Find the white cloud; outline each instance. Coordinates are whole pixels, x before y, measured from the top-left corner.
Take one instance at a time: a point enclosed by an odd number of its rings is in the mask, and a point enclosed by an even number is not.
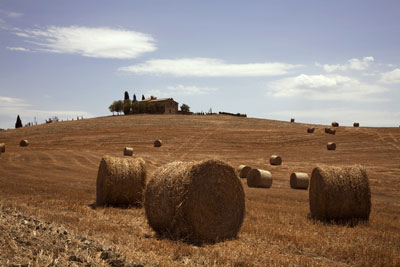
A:
[[[400,69],[398,68],[395,69],[389,72],[383,73],[382,72],[380,82],[386,83],[387,84],[391,84],[400,83]]]
[[[283,63],[267,63],[269,62],[261,63],[233,64],[227,63],[220,59],[206,58],[181,58],[179,59],[161,59],[149,60],[142,64],[134,65],[120,68],[119,70],[141,74],[160,74],[171,75],[181,77],[185,76],[200,77],[245,77],[268,76],[273,76],[286,74],[290,70],[299,66],[300,65],[295,65]]]
[[[12,12],[0,9],[0,15],[7,18],[18,18],[22,16],[24,14],[16,12]]]
[[[400,117],[400,112],[387,111],[381,110],[362,110],[347,108],[327,108],[325,109],[292,110],[277,111],[266,114],[269,118],[273,117],[286,120],[291,117],[295,117],[297,122],[313,122],[319,124],[329,124],[333,121],[338,121],[340,125],[345,125],[349,126],[353,125],[353,122],[359,122],[361,126],[393,126],[397,127],[399,125]]]
[[[6,47],[8,50],[13,51],[24,51],[26,52],[31,51],[29,49],[21,47]]]
[[[7,15],[7,17],[12,18],[18,18],[22,16],[23,15],[22,13],[14,12],[8,12]]]
[[[218,88],[203,87],[193,86],[187,86],[179,84],[180,85],[172,86],[167,86],[167,89],[162,91],[158,89],[149,90],[146,94],[151,95],[158,97],[173,97],[185,95],[205,95],[212,94],[218,91]]]
[[[267,86],[273,91],[269,93],[276,97],[294,97],[298,96],[313,100],[330,100],[353,101],[365,101],[370,102],[387,101],[387,99],[379,98],[373,95],[388,91],[386,88],[376,85],[372,85],[364,83],[354,78],[338,75],[310,75],[302,74],[295,77],[286,78],[271,82]]]
[[[151,52],[156,50],[153,37],[150,35],[138,32],[121,29],[115,29],[103,27],[97,28],[93,28],[77,26],[61,27],[51,26],[44,30],[39,29],[27,30],[18,29],[15,33],[17,36],[28,39],[27,42],[36,45],[32,50],[38,50],[56,53],[77,54],[88,57],[103,58],[128,59],[135,58],[147,52]]]
[[[348,60],[346,64],[339,65],[341,64],[332,65],[326,64],[322,65],[316,62],[316,66],[321,67],[327,72],[343,71],[350,70],[364,70],[368,68],[370,64],[370,62],[374,62],[374,58],[371,56],[367,57],[364,57],[362,60],[355,58]]]
[[[39,124],[40,123],[44,123],[46,119],[55,116],[59,117],[59,119],[76,118],[78,116],[84,116],[85,118],[94,117],[91,113],[84,111],[68,110],[58,111],[46,110],[42,110],[34,108],[31,104],[26,103],[23,99],[7,97],[0,96],[0,112],[1,116],[9,118],[7,121],[14,120],[16,119],[17,115],[20,115],[22,120],[24,124],[29,122],[33,122],[35,116]],[[13,125],[10,125],[10,123],[5,123],[4,121],[0,121],[0,128],[13,128]]]

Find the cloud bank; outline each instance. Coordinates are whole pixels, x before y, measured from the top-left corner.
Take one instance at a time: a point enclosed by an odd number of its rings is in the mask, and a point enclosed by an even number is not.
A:
[[[384,73],[382,73],[380,81],[381,82],[388,84],[395,84],[400,83],[400,69],[398,68],[397,68],[392,71]]]
[[[282,63],[258,63],[236,64],[230,64],[223,61],[223,60],[211,58],[182,58],[178,59],[157,59],[146,61],[145,63],[119,68],[120,71],[130,72],[138,74],[174,75],[178,77],[184,77],[188,76],[193,77],[245,77],[268,76],[273,76],[282,75],[299,66],[297,65]]]
[[[386,101],[386,99],[376,97],[375,94],[386,92],[386,88],[376,85],[372,85],[364,83],[354,78],[340,75],[310,75],[302,74],[295,77],[286,78],[268,83],[270,89],[269,93],[276,97],[303,97],[307,99],[316,100],[333,101],[337,100],[344,101],[360,101],[373,102]]]
[[[44,51],[54,53],[76,54],[88,57],[100,58],[129,59],[136,58],[145,53],[151,52],[156,50],[153,37],[147,34],[138,32],[121,29],[115,29],[104,27],[94,28],[77,26],[63,27],[50,26],[46,29],[21,30],[15,31],[15,35],[25,39],[25,41],[36,46],[32,50]]]
[[[370,56],[369,57],[365,57],[361,60],[356,58],[351,59],[347,61],[347,63],[340,65],[342,64],[338,64],[332,65],[326,64],[322,65],[316,62],[316,66],[321,67],[327,72],[329,73],[338,71],[357,70],[364,70],[368,68],[370,64],[370,63],[374,61],[374,57]]]

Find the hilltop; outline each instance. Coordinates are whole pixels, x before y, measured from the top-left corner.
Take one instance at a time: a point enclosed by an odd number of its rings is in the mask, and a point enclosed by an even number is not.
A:
[[[323,125],[312,125],[316,128],[314,134],[308,134],[306,130],[310,125],[306,124],[219,115],[206,116],[164,115],[134,115],[130,116],[113,116],[47,124],[4,131],[0,131],[0,143],[6,143],[6,153],[0,154],[0,204],[3,214],[1,218],[8,222],[8,226],[0,226],[0,265],[23,264],[38,261],[40,265],[48,264],[55,258],[61,263],[72,262],[81,264],[71,256],[77,256],[84,264],[86,256],[91,264],[111,264],[104,256],[104,251],[111,251],[119,263],[134,263],[148,265],[231,265],[240,266],[263,265],[287,265],[291,264],[331,266],[356,265],[360,266],[383,265],[399,265],[400,243],[400,128],[356,127],[338,127],[335,135],[325,134]],[[246,197],[246,216],[238,239],[199,247],[157,238],[147,224],[143,208],[121,209],[117,208],[93,209],[98,165],[103,155],[121,156],[124,146],[134,147],[134,156],[144,157],[150,176],[160,165],[177,160],[197,160],[209,158],[220,159],[236,167],[240,164],[246,164],[271,171],[274,180],[271,189],[248,188],[243,178]],[[289,177],[291,172],[296,171],[311,173],[314,167],[323,164],[339,166],[361,164],[366,167],[369,177],[372,195],[372,209],[370,224],[353,227],[316,223],[309,219],[308,191],[289,189]],[[57,241],[52,247],[50,242],[55,236],[31,226],[49,223],[56,229],[66,229],[74,249],[61,249],[63,242]],[[267,162],[271,154],[280,154],[284,160],[282,166],[272,166]],[[86,246],[77,244],[83,240],[90,240],[89,256],[83,252]],[[325,144],[330,141],[338,143],[336,151],[328,151]],[[18,146],[20,139],[29,139],[30,145],[24,148]],[[164,142],[161,148],[152,147],[155,139],[160,139]],[[47,244],[40,253],[38,239]],[[18,231],[25,231],[23,242]]]

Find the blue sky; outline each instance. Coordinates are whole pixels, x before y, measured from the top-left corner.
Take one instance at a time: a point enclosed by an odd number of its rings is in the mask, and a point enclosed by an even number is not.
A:
[[[342,125],[351,125],[356,120],[363,126],[400,126],[400,1],[394,1],[143,1],[124,0],[120,1],[57,1],[1,0],[0,5],[0,128],[12,128],[19,113],[24,124],[35,119],[41,124],[46,118],[57,116],[61,119],[111,115],[107,107],[115,100],[122,99],[124,91],[141,96],[172,97],[181,104],[187,103],[193,111],[222,111],[246,113],[251,117],[287,120],[293,117],[299,122],[327,124],[336,120]]]

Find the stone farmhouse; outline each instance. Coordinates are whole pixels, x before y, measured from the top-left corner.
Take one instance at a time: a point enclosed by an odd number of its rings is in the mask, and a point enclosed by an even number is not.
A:
[[[151,96],[151,97],[141,101],[142,102],[154,102],[161,103],[165,105],[165,110],[164,114],[177,114],[178,112],[178,102],[174,101],[173,98],[169,98],[157,99],[157,97]]]

